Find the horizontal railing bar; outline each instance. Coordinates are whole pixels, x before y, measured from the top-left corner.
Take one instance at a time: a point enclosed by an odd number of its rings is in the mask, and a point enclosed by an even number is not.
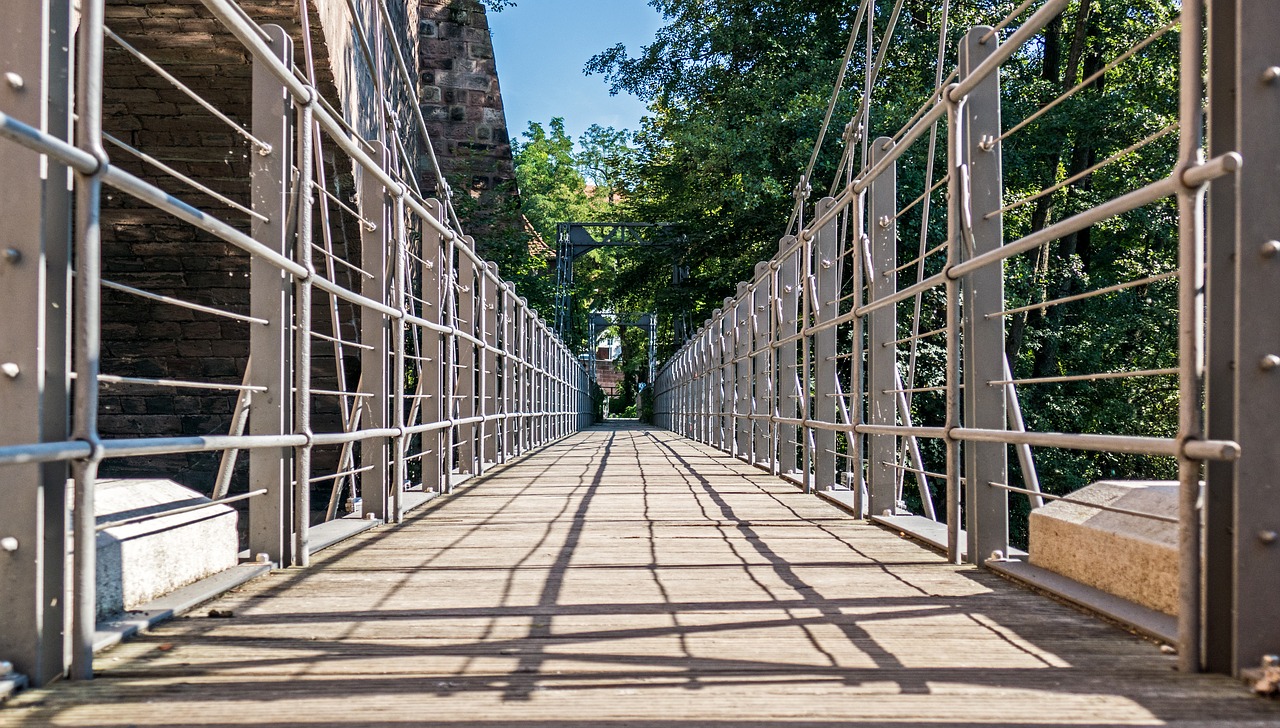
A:
[[[898,470],[945,480],[948,476],[944,473],[940,473],[921,469],[881,460],[880,465],[892,468]],[[963,482],[966,480],[963,476],[959,479]]]
[[[982,37],[981,42],[984,44],[991,40],[998,32],[1002,30],[1025,11],[1038,0],[1025,0],[1021,3],[992,28]]]
[[[236,502],[268,493],[267,489],[263,488],[243,494],[217,499],[202,503],[119,520],[95,525],[95,531],[100,532],[108,529],[196,511],[215,506]]]
[[[1178,129],[1178,123],[1173,123],[1128,147],[1117,152],[1097,163],[1045,189],[1012,202],[999,209],[985,215],[985,219],[990,219],[1051,194],[1080,180],[1107,166],[1125,156],[1149,144]]]
[[[160,302],[191,310],[198,311],[238,321],[263,325],[268,325],[269,321],[261,318],[235,313],[212,307],[187,301],[170,296],[150,292],[123,284],[102,279],[101,283],[102,287],[127,293],[140,297]]]
[[[227,206],[265,222],[269,222],[269,218],[249,208],[214,190],[200,182],[180,172],[161,160],[141,151],[109,134],[104,133],[103,138],[115,146],[131,154],[140,160],[155,167],[196,190]]]
[[[320,253],[328,259],[340,264],[350,270],[367,279],[374,279],[373,275],[356,265],[329,251],[323,247],[313,242],[311,245],[312,249]]]
[[[1037,34],[1067,7],[1069,0],[1048,0],[1038,9],[1002,43],[989,55],[963,78],[950,88],[948,95],[952,101],[958,101],[975,89],[990,76],[994,74],[1008,59]]]
[[[105,374],[97,374],[97,381],[101,383],[138,385],[196,389],[257,392],[266,392],[267,388],[263,386],[230,384],[161,378],[134,377]],[[73,380],[78,378],[77,372],[71,372],[67,375]]]
[[[980,268],[1006,259],[1092,226],[1102,221],[1144,206],[1154,201],[1174,194],[1181,189],[1193,189],[1211,180],[1236,171],[1242,162],[1238,154],[1231,152],[1215,158],[1203,164],[1197,165],[1091,208],[1001,247],[952,266],[947,272],[948,277],[955,279]]]
[[[1176,270],[1165,273],[1122,283],[1083,293],[1019,307],[998,312],[983,315],[988,319],[1051,307],[1052,306],[1086,299],[1139,286],[1174,278],[1179,274]]]
[[[1140,377],[1147,376],[1171,376],[1179,374],[1179,370],[1175,368],[1167,368],[1165,369],[1137,370],[1099,373],[1079,375],[1069,375],[1022,379],[994,380],[987,382],[991,386],[1005,385],[1009,384],[1018,385],[1102,380]]]
[[[1176,457],[1181,453],[1194,460],[1235,460],[1239,454],[1239,447],[1235,442],[1216,440],[1188,440],[1181,449],[1177,439],[1143,436],[1039,432],[1027,432],[970,428],[953,428],[950,435],[953,439],[965,441],[987,442],[1092,451]]]
[[[1176,193],[1180,187],[1178,180],[1170,176],[1083,211],[1013,242],[961,262],[951,267],[947,273],[953,280],[988,265],[993,264],[1034,249],[1058,239],[1092,226],[1102,221],[1139,208],[1158,200]]]
[[[364,344],[349,341],[311,330],[307,333],[312,337],[336,343],[342,346],[348,346],[353,348],[373,351],[375,347]],[[291,328],[296,330],[296,326]]]
[[[941,328],[895,340],[890,342],[883,343],[882,347],[892,346],[903,343],[907,343],[914,340],[918,340],[945,333],[949,329]]]
[[[230,127],[241,136],[263,152],[270,153],[271,145],[257,138],[253,134],[202,97],[161,66],[127,42],[107,27],[103,25],[102,32],[121,47],[170,83],[176,88]]]
[[[369,465],[358,468],[351,469],[327,475],[313,477],[308,480],[309,483],[314,483],[332,480],[373,470],[376,466],[374,465]]]
[[[1088,507],[1109,512],[1133,516],[1175,524],[1179,524],[1179,519],[1174,517],[1127,509],[1075,499],[1068,496],[1061,496],[1039,491],[988,481],[987,486],[1004,490]]]
[[[1158,29],[1142,41],[1136,44],[1118,57],[1078,83],[1070,89],[1064,92],[1052,101],[1041,107],[995,139],[996,143],[1003,141],[1094,82],[1176,26],[1180,20],[1176,17]],[[1177,124],[1171,125],[1176,128]]]

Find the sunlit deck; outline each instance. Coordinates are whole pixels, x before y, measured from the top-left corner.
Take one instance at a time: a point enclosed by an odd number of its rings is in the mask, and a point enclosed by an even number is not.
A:
[[[1280,725],[1280,704],[1251,697],[1243,686],[1226,677],[1180,674],[1156,645],[971,566],[947,566],[938,555],[879,527],[865,524],[751,466],[663,430],[614,423],[577,434],[423,507],[400,526],[371,530],[317,556],[319,569],[277,571],[97,658],[97,679],[22,693],[0,711],[0,725],[217,725],[324,726],[382,724],[584,726],[935,724],[1006,725]],[[232,617],[210,618],[209,609],[232,610]]]

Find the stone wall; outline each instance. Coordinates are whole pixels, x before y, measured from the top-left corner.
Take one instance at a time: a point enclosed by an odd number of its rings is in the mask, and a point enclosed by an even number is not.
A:
[[[401,51],[409,68],[425,74],[418,84],[433,140],[455,190],[492,190],[514,176],[484,8],[472,1],[389,0],[393,37],[401,39]],[[250,144],[110,39],[106,42],[105,132],[243,205],[248,205]],[[242,314],[248,313],[248,258],[234,247],[117,192],[104,197],[103,270],[106,281]],[[244,376],[250,325],[108,289],[103,300],[103,373],[129,377],[168,378],[238,385]],[[107,26],[246,129],[250,125],[251,63],[248,55],[197,0],[107,0]],[[393,109],[406,112],[409,97],[387,44],[375,45],[373,64],[367,62],[355,36],[346,0],[308,0],[310,35],[304,39],[296,0],[242,0],[241,5],[256,22],[282,25],[294,38],[296,67],[307,69],[304,40],[310,41],[320,93],[366,138],[384,138],[370,65],[382,67]],[[100,429],[109,438],[227,434],[236,397],[236,392],[108,383],[103,387]],[[206,493],[211,490],[221,454],[206,453],[106,461],[104,475],[169,478]],[[250,216],[191,188],[118,147],[107,146],[114,162],[247,232]],[[339,155],[325,158],[328,187],[350,207],[356,207],[355,178],[350,163]],[[350,260],[359,261],[359,227],[331,205],[334,251]],[[315,387],[337,389],[335,352],[323,341],[316,344]],[[409,114],[399,113],[401,136],[419,171],[429,169]],[[335,400],[316,403],[316,432],[342,429]],[[386,32],[373,0],[356,0],[363,26],[371,33]],[[329,302],[318,294],[314,316],[318,332],[331,334]],[[357,341],[353,312],[344,304],[339,312],[341,338]],[[359,375],[358,350],[346,354],[348,387]],[[332,275],[342,284],[359,287],[350,270],[336,266]],[[317,471],[336,458],[336,451],[317,454]],[[434,192],[433,175],[423,174],[424,194]],[[243,458],[235,489],[245,485]]]
[[[250,144],[228,124],[218,119],[112,39],[105,43],[104,132],[242,205],[248,205]],[[239,249],[126,195],[107,190],[103,202],[103,276],[106,281],[240,314],[248,313],[248,259]],[[182,308],[108,287],[103,293],[103,373],[128,377],[178,379],[232,385],[241,384],[248,352],[248,324]],[[249,127],[252,67],[248,53],[197,0],[110,0],[106,8],[106,25],[111,31],[241,126]],[[104,438],[227,434],[236,392],[131,384],[104,384],[99,425]],[[214,453],[106,461],[103,470],[106,475],[140,475],[170,478],[208,493],[220,457]],[[250,217],[179,180],[117,145],[107,144],[114,163],[247,232]],[[280,24],[293,34],[300,62],[301,36],[296,3],[256,0],[242,4],[257,22]],[[311,29],[321,86],[332,103],[338,101],[318,25]]]
[[[483,5],[475,0],[421,0],[419,7],[419,94],[423,111],[445,174],[456,194],[480,194],[498,189],[514,180],[514,165],[488,22]],[[419,163],[419,175],[427,185],[432,175],[424,157]]]

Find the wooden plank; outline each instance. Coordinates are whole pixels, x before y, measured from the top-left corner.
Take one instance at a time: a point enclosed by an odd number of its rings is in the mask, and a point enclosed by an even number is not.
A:
[[[233,591],[209,606],[234,613],[233,618],[190,617],[173,621],[98,656],[96,681],[21,693],[0,710],[0,725],[363,725],[371,722],[465,726],[762,726],[873,723],[1000,725],[1262,725],[1280,720],[1280,704],[1258,701],[1227,678],[1178,674],[1156,645],[971,566],[953,566],[915,542],[854,518],[743,462],[667,432],[631,424],[597,428],[566,438],[425,505],[399,525],[362,533],[317,555],[310,569],[278,571]]]

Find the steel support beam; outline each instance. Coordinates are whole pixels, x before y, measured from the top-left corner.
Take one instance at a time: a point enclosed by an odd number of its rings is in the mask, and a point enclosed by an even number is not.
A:
[[[1218,586],[1228,582],[1223,572],[1230,570],[1229,607],[1232,621],[1225,623],[1228,610],[1222,594],[1209,592],[1207,631],[1233,648],[1230,656],[1221,645],[1208,647],[1208,664],[1217,671],[1232,672],[1257,667],[1264,656],[1280,654],[1280,621],[1276,617],[1276,599],[1280,591],[1280,449],[1276,445],[1276,403],[1280,400],[1280,266],[1280,208],[1275,203],[1275,181],[1280,172],[1280,150],[1274,130],[1280,127],[1280,58],[1273,35],[1280,24],[1280,4],[1240,0],[1230,9],[1223,3],[1212,3],[1213,43],[1235,52],[1234,67],[1211,66],[1211,98],[1221,105],[1210,107],[1210,144],[1223,150],[1231,146],[1226,129],[1234,128],[1235,148],[1245,160],[1236,180],[1227,177],[1211,183],[1209,303],[1210,326],[1209,425],[1221,434],[1227,417],[1234,416],[1234,436],[1241,454],[1230,476],[1215,467],[1209,471],[1212,499],[1208,503],[1207,582]],[[1233,329],[1223,332],[1229,274],[1219,268],[1234,255]],[[1233,335],[1235,352],[1231,360],[1223,361],[1223,337]],[[1230,245],[1232,224],[1225,216],[1234,190],[1235,245]],[[1230,481],[1234,483],[1230,500],[1212,487]],[[1232,509],[1229,536],[1223,533],[1223,507]],[[1223,88],[1226,73],[1234,75],[1233,88]],[[1216,50],[1209,62],[1228,63]],[[1235,43],[1227,34],[1234,19]],[[1224,108],[1234,90],[1234,108]],[[1224,551],[1229,537],[1234,553]]]
[[[897,292],[897,241],[896,162],[892,162],[869,186],[868,222],[871,265],[866,268],[871,300],[886,297]],[[873,425],[897,425],[897,347],[892,343],[897,337],[897,306],[885,306],[868,314],[867,391],[867,421]],[[897,439],[894,435],[874,434],[869,436],[868,471],[869,512],[874,515],[894,515],[897,510],[897,473],[892,466],[897,460]],[[871,164],[877,164],[894,148],[892,138],[880,137],[870,144]],[[851,382],[850,390],[859,397],[860,382]],[[856,477],[849,487],[861,488]]]
[[[442,325],[447,324],[443,294],[448,283],[442,233],[430,226],[423,226],[420,247],[420,263],[421,297],[423,301],[423,317],[431,322]],[[444,373],[450,361],[445,345],[447,340],[443,333],[424,328],[420,333],[422,343],[420,355],[431,361],[420,362],[423,379],[420,391],[424,398],[420,404],[421,420],[425,423],[443,421],[446,414]],[[446,447],[447,434],[443,428],[422,434],[421,449],[431,452],[421,460],[423,490],[443,491],[449,470],[449,453]],[[427,210],[438,219],[443,219],[444,209],[441,200],[427,200]]]
[[[818,231],[813,243],[812,276],[815,282],[814,305],[815,325],[820,325],[836,318],[838,314],[841,282],[838,224],[835,217]],[[827,422],[836,422],[838,408],[836,398],[839,392],[837,373],[837,327],[829,327],[813,334],[813,418]],[[813,463],[813,488],[820,491],[831,489],[836,485],[836,436],[833,430],[815,430],[811,435],[814,442]],[[834,198],[824,198],[818,202],[817,211],[820,216],[834,208]]]
[[[501,290],[498,266],[492,262],[487,264],[486,269],[491,275],[483,277],[482,326],[483,334],[481,338],[489,346],[482,354],[482,393],[480,402],[482,411],[486,416],[496,415],[500,410],[498,406],[500,399],[498,370],[499,362],[496,352],[499,341],[499,309]],[[496,418],[484,421],[481,448],[483,465],[499,463],[498,447],[500,435]]]
[[[457,418],[465,419],[475,416],[478,412],[476,400],[477,392],[477,368],[480,363],[474,342],[459,337],[457,344],[457,359],[455,368]],[[480,327],[478,319],[481,311],[478,286],[482,284],[473,262],[465,256],[459,256],[457,267],[458,321],[453,325],[465,332],[474,335],[479,332]],[[459,472],[466,474],[478,473],[477,460],[479,454],[476,444],[479,428],[474,424],[457,425],[457,460]]]
[[[389,255],[392,249],[391,208],[387,191],[375,176],[366,172],[361,175],[359,199],[361,217],[372,223],[372,229],[363,228],[361,238],[361,266],[369,275],[362,278],[362,295],[385,304],[389,303],[389,284],[391,273]],[[361,379],[366,400],[363,424],[365,428],[386,428],[392,425],[390,401],[391,371],[391,327],[388,318],[380,312],[362,306],[360,313],[361,343],[370,348],[361,350]],[[372,468],[360,474],[362,509],[361,514],[392,521],[392,489],[402,487],[391,482],[390,449],[385,438],[374,438],[360,441],[361,466]],[[384,170],[387,165],[387,152],[381,142],[369,141],[373,157]]]
[[[771,279],[766,277],[770,270],[768,262],[761,262],[755,266],[755,277],[758,282],[750,303],[750,318],[752,325],[751,347],[756,353],[753,358],[753,384],[751,413],[756,416],[752,419],[753,436],[751,462],[760,466],[771,466],[775,459],[771,446],[771,422],[764,418],[772,414],[773,408],[772,400],[774,371],[771,353],[769,348],[772,337],[771,292]]]
[[[1003,264],[990,264],[962,276],[964,322],[963,407],[965,428],[1000,429],[1007,427],[1006,399],[1003,385],[988,384],[1005,378],[1004,316],[994,315],[1004,309]],[[962,136],[958,145],[968,176],[967,209],[963,214],[965,229],[961,258],[966,259],[1000,248],[1003,243],[1002,215],[997,214],[1003,203],[1001,145],[990,142],[1001,134],[1001,107],[998,69],[976,85],[966,98],[962,108]],[[1008,553],[1008,491],[990,487],[988,483],[1008,483],[1007,445],[969,441],[964,447],[966,537],[969,559],[977,564],[996,553]],[[970,29],[959,42],[959,78],[963,80],[996,51],[998,43],[987,27],[979,26]]]
[[[0,445],[67,441],[68,435],[69,286],[71,197],[67,167],[8,141],[0,141],[0,161],[7,179],[0,187],[0,209],[22,213],[7,216],[0,238],[0,289],[6,294],[5,315],[0,318],[0,400]],[[37,686],[46,684],[65,672],[64,624],[67,539],[66,462],[5,467],[5,504],[0,514],[0,655]],[[0,84],[0,111],[60,139],[70,140],[70,1],[50,0],[13,5],[0,32],[0,72],[20,81]]]
[[[502,423],[502,461],[506,462],[518,453],[518,439],[516,435],[518,421],[512,418],[518,410],[516,396],[516,372],[517,368],[516,351],[516,317],[518,313],[518,301],[514,286],[505,282],[502,288],[502,339],[503,343],[502,390],[502,412],[504,416]]]
[[[750,316],[751,302],[748,295],[749,285],[745,283],[738,283],[734,308],[735,379],[734,418],[735,442],[734,455],[749,462],[751,445],[751,421],[749,417],[751,410],[751,375],[752,363],[749,355],[751,347],[751,321]]]
[[[249,414],[248,433],[255,436],[292,434],[292,281],[280,268],[257,256],[250,256],[250,315],[268,321],[267,325],[250,326],[250,358],[253,362],[248,381],[251,386],[266,388],[254,394]],[[262,218],[255,217],[250,227],[253,239],[282,255],[288,255],[290,232],[287,226],[289,205],[289,182],[294,164],[293,125],[294,116],[290,94],[264,62],[253,62],[252,130],[255,137],[270,145],[269,153],[251,154],[252,207]],[[249,452],[249,490],[267,489],[267,494],[249,500],[249,545],[252,555],[265,553],[270,560],[283,566],[293,562],[292,452],[290,448],[256,448]],[[272,25],[265,27],[275,57],[286,64],[293,60],[292,42],[285,29]]]
[[[777,339],[788,342],[779,346],[777,356],[778,378],[777,416],[786,419],[795,419],[800,394],[798,384],[797,344],[792,338],[797,331],[800,320],[798,308],[801,287],[799,265],[799,251],[786,255],[779,264],[777,301],[779,326]],[[797,463],[797,427],[791,424],[779,424],[778,428],[779,474],[793,474],[799,471]],[[786,236],[779,241],[779,253],[793,247],[795,240],[794,236]]]

